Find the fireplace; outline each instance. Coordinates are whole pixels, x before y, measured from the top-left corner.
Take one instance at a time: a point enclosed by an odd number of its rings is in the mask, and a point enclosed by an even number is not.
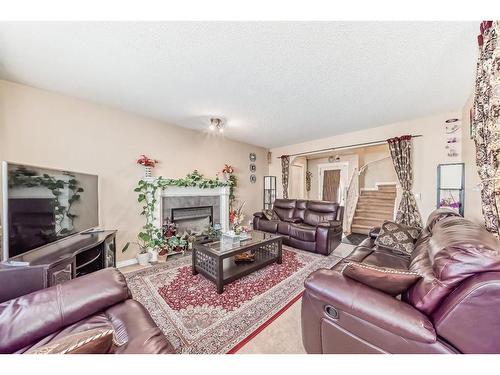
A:
[[[177,228],[177,232],[181,234],[187,231],[196,234],[200,234],[209,226],[213,224],[213,206],[202,206],[200,207],[188,207],[172,208],[170,217],[172,222],[176,224]]]
[[[209,224],[216,225],[218,223],[223,231],[227,231],[229,226],[229,190],[226,186],[212,189],[208,188],[205,189],[196,187],[181,187],[174,186],[167,187],[162,191],[158,193],[157,200],[160,204],[158,205],[156,217],[156,225],[161,226],[168,218],[177,225],[177,232],[181,234],[188,230],[198,233],[206,229]]]

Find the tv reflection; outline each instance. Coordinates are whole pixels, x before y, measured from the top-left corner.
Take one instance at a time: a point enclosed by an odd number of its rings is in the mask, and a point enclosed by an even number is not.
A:
[[[79,224],[80,217],[85,208],[84,202],[86,195],[86,189],[82,186],[82,182],[74,173],[14,165],[9,165],[8,176],[8,209],[9,231],[9,245],[10,257],[68,236],[86,228]]]

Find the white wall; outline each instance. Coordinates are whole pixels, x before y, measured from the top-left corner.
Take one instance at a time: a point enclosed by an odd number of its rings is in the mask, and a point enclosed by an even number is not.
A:
[[[451,158],[447,157],[445,152],[446,138],[444,130],[446,125],[445,120],[452,118],[462,118],[462,110],[449,112],[412,120],[377,127],[361,131],[353,132],[283,147],[275,148],[271,150],[274,156],[279,156],[285,154],[291,155],[297,153],[306,152],[333,147],[341,147],[360,143],[378,141],[405,134],[423,135],[413,140],[414,185],[413,191],[417,196],[417,202],[425,223],[428,216],[436,207],[437,165],[441,163],[462,162],[462,156]],[[270,167],[270,174],[278,177],[278,196],[282,196],[281,173],[281,167],[278,159],[273,157]],[[468,189],[465,193],[473,196],[479,193]],[[469,207],[465,206],[465,214],[469,217]],[[462,144],[462,148],[469,148]],[[471,197],[467,199],[476,199]]]
[[[325,158],[311,159],[308,160],[308,169],[312,174],[311,181],[312,179],[311,188],[308,197],[312,200],[320,200],[320,188],[320,177],[318,172],[318,168],[320,164],[329,164],[328,157],[323,157]],[[339,155],[340,159],[339,158],[338,162],[348,162],[348,175],[346,185],[348,183],[353,173],[354,169],[359,167],[359,158],[357,154],[350,154],[346,155]]]
[[[239,180],[236,194],[239,199],[246,202],[245,211],[247,221],[251,220],[253,212],[261,210],[263,203],[263,176],[268,174],[267,149],[204,133],[178,127],[159,121],[48,91],[0,80],[0,156],[11,161],[97,174],[100,179],[100,213],[101,225],[107,229],[118,229],[117,239],[119,248],[127,241],[133,240],[143,224],[136,194],[133,190],[137,182],[143,175],[143,168],[135,163],[141,153],[161,160],[153,175],[174,178],[182,177],[196,169],[208,177],[214,177],[227,163],[232,165]],[[257,180],[255,184],[250,184],[249,157],[250,152],[256,152]],[[127,254],[117,253],[119,261],[134,257],[136,249],[131,247]]]

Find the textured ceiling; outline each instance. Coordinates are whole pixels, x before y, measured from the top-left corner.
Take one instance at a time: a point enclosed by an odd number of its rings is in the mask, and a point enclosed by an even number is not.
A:
[[[64,23],[0,23],[0,78],[14,81],[78,97],[165,121],[179,126],[206,131],[209,117],[216,115],[226,119],[226,137],[265,147],[272,147],[295,143],[461,108],[472,91],[475,67],[477,22],[220,22],[96,23],[92,22]]]

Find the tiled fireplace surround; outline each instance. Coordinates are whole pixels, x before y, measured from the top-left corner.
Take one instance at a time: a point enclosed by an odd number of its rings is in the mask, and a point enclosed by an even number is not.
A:
[[[158,193],[157,200],[159,203],[157,207],[157,212],[155,216],[157,226],[161,226],[165,219],[172,217],[172,209],[179,208],[189,208],[212,207],[213,219],[213,223],[220,223],[223,231],[227,231],[229,227],[229,187],[224,187],[211,189],[209,188],[205,189],[194,187],[168,187]]]

